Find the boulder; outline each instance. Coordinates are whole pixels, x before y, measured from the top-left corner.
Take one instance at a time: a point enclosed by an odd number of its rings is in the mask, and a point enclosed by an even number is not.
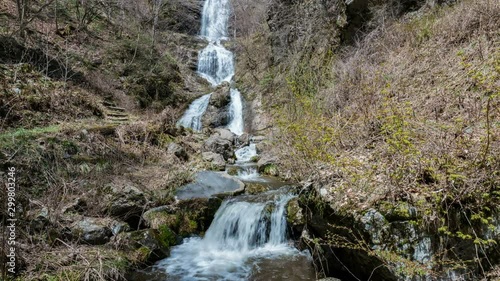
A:
[[[113,234],[109,226],[110,220],[99,218],[95,218],[85,217],[81,220],[76,222],[70,227],[72,235],[80,241],[90,244],[95,245],[99,245],[107,243],[112,235]]]
[[[243,133],[243,134],[237,137],[237,144],[241,146],[246,146],[250,144],[250,135],[246,133]]]
[[[239,180],[224,173],[221,173],[205,171],[197,173],[195,181],[178,189],[175,196],[180,200],[198,198],[223,197],[233,195],[241,194],[245,189],[245,184]]]
[[[146,202],[146,198],[143,192],[139,189],[131,182],[127,180],[123,179],[117,179],[106,186],[105,190],[108,192],[107,199],[109,202],[107,208],[108,213],[113,216],[121,218],[125,220],[135,217],[139,217],[143,210],[143,207]]]
[[[171,143],[170,143],[167,149],[167,152],[174,155],[181,160],[186,161],[190,158],[189,157],[185,149],[180,145],[173,142]]]
[[[207,108],[202,118],[203,127],[214,128],[225,126],[229,123],[230,116],[229,115],[230,92],[230,88],[228,83],[224,83],[218,87],[212,94]]]
[[[219,154],[221,154],[224,158],[226,160],[233,157],[234,153],[232,149],[234,138],[234,134],[228,130],[224,129],[217,129],[205,142],[203,148],[204,152],[213,152]]]
[[[222,155],[212,152],[203,152],[202,155],[203,160],[204,160],[211,163],[213,169],[216,170],[224,170],[226,165],[226,161],[224,159]]]
[[[287,221],[290,226],[300,232],[305,224],[305,216],[304,216],[302,208],[300,207],[298,198],[292,198],[287,204]]]
[[[273,176],[278,176],[279,173],[277,167],[276,162],[277,164],[277,159],[278,158],[267,155],[262,155],[258,161],[257,164],[259,172],[265,174]]]
[[[166,226],[163,226],[158,229],[147,229],[124,233],[122,233],[116,237],[115,242],[117,247],[127,251],[133,252],[134,260],[138,261],[139,264],[151,264],[161,259],[166,258],[169,254],[170,248],[178,243],[178,240],[176,234]]]
[[[191,199],[179,201],[174,206],[162,206],[151,209],[144,213],[143,217],[145,224],[154,229],[159,229],[163,226],[167,227],[183,237],[189,236],[194,234],[198,234],[207,230],[212,220],[222,201],[220,198],[194,198],[196,199]]]

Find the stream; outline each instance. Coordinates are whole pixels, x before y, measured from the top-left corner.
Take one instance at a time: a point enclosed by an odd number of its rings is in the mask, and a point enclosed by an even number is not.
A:
[[[257,154],[255,143],[235,150],[236,162],[227,168],[238,170],[235,177],[244,182],[257,182],[267,187],[269,191],[254,195],[241,195],[224,200],[216,213],[210,226],[203,237],[196,236],[185,238],[181,244],[172,248],[169,257],[160,261],[148,268],[134,273],[128,280],[144,281],[177,280],[181,281],[198,280],[316,280],[311,255],[306,251],[300,251],[294,247],[294,241],[289,239],[286,212],[287,203],[295,196],[286,188],[286,183],[260,176],[256,164],[251,161]],[[227,29],[231,8],[228,0],[206,0],[203,8],[201,36],[207,40],[208,46],[199,53],[198,74],[215,87],[224,82],[231,82],[234,75],[234,56],[221,44],[221,40],[227,40]],[[244,134],[243,102],[240,92],[233,86],[230,90],[229,120],[226,128],[238,136]],[[197,99],[192,103],[177,124],[198,131],[202,129],[201,119],[212,95],[208,94]],[[189,188],[197,190],[198,186],[192,183],[184,192],[185,197],[210,194],[210,190],[203,189],[204,194],[193,194]],[[208,188],[216,190],[225,190],[225,186],[216,186],[212,183]],[[211,172],[201,172],[201,177],[209,178]],[[220,180],[214,184],[223,185],[226,181]]]

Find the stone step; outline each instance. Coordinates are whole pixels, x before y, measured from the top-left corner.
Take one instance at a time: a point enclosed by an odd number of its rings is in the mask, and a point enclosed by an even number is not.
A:
[[[103,105],[107,107],[111,107],[116,106],[116,103],[111,101],[104,100],[102,103]]]
[[[111,121],[121,122],[125,122],[130,120],[129,117],[117,117],[109,116],[107,119]]]
[[[125,108],[114,106],[106,106],[108,110],[109,109],[115,111],[125,112],[126,110]]]
[[[128,117],[128,114],[126,113],[120,112],[109,111],[105,112],[106,116],[111,117]]]

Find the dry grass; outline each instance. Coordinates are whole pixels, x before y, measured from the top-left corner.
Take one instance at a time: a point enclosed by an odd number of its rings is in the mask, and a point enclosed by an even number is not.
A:
[[[500,167],[500,117],[499,76],[500,54],[499,22],[500,5],[494,1],[463,1],[452,7],[440,7],[427,13],[379,27],[368,34],[355,46],[344,51],[331,67],[332,73],[327,73],[331,86],[324,88],[303,86],[303,82],[316,79],[291,80],[289,89],[294,102],[280,112],[277,122],[282,124],[282,159],[289,159],[287,168],[300,179],[315,171],[323,178],[330,178],[331,194],[344,204],[364,204],[382,197],[397,198],[410,196],[416,200],[434,190],[442,190],[454,201],[482,192],[493,192],[500,182],[498,171]],[[318,89],[316,94],[306,89]]]

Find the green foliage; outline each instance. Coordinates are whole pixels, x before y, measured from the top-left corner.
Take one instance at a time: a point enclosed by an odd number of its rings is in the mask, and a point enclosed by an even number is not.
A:
[[[158,240],[163,246],[168,248],[176,244],[176,236],[174,232],[168,227],[164,225],[163,225],[158,228],[159,233]]]

